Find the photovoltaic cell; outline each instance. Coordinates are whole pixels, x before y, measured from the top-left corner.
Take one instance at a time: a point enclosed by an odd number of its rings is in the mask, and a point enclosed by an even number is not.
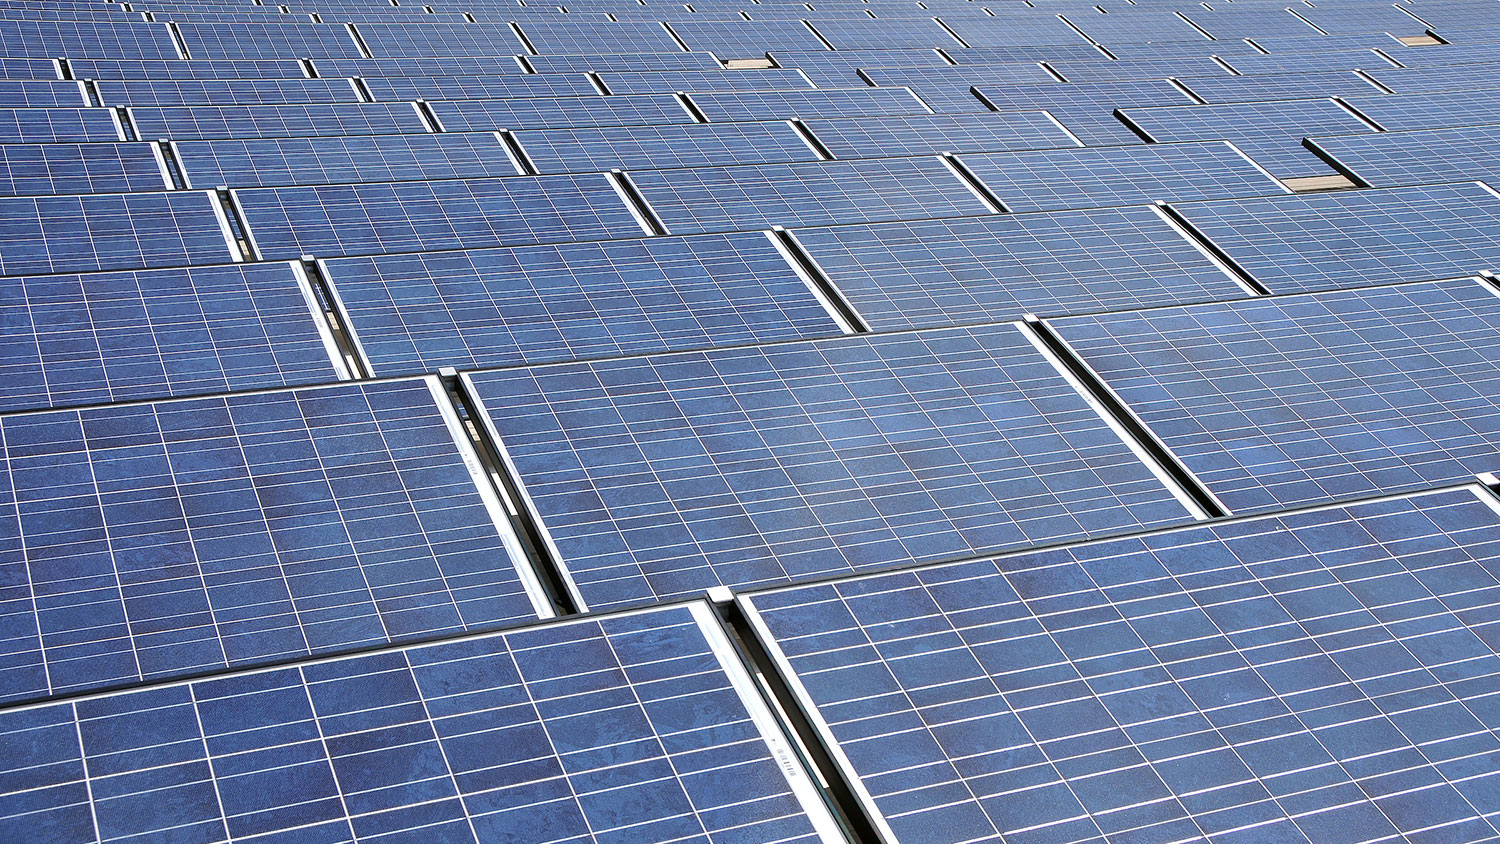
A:
[[[1078,142],[1044,112],[1008,112],[970,115],[946,114],[862,118],[810,119],[805,125],[836,158],[854,158],[917,155],[946,152],[974,152],[1080,146]]]
[[[597,96],[601,92],[582,74],[554,74],[467,76],[403,76],[365,79],[364,83],[376,101],[443,100],[462,100],[547,97]]]
[[[323,266],[349,319],[357,345],[375,373],[385,375],[430,372],[445,366],[461,368],[492,367],[833,335],[840,330],[799,277],[762,233],[625,240],[596,243],[328,260]]]
[[[1387,131],[1395,131],[1472,126],[1500,123],[1500,91],[1492,90],[1455,92],[1435,92],[1407,95],[1377,95],[1344,98],[1349,105]]]
[[[467,374],[580,598],[595,609],[692,594],[720,584],[742,587],[966,554],[1187,520],[1187,512],[1012,324],[975,329],[864,337]]]
[[[1067,149],[963,155],[961,160],[1009,211],[1024,212],[1145,204],[1157,201],[1182,201],[1288,193],[1284,187],[1222,141],[1184,144],[1157,144],[1095,149]]]
[[[1492,184],[1500,183],[1500,127],[1490,126],[1379,134],[1364,136],[1355,135],[1307,139],[1306,144],[1335,161],[1340,168],[1354,174],[1360,181],[1373,187],[1388,187],[1455,182],[1478,178]]]
[[[1451,841],[1479,841],[1496,835],[1488,814],[1497,785],[1492,679],[1500,668],[1487,605],[1498,588],[1500,517],[1489,493],[1469,488],[1230,522],[756,594],[742,599],[779,665],[794,675],[793,687],[894,840],[929,840],[929,830],[969,843],[1196,840],[1274,842],[1423,838],[1435,828]]]
[[[173,143],[184,179],[189,187],[247,187],[462,178],[477,178],[519,174],[502,141],[494,133],[445,133],[424,135],[396,135],[311,138],[191,141]]]
[[[1140,143],[1140,138],[1113,115],[1114,109],[1122,107],[1191,104],[1197,101],[1165,80],[1131,80],[1105,83],[1057,83],[1034,85],[975,85],[975,91],[1000,112],[1047,110],[1087,145],[1112,145]]]
[[[0,778],[37,781],[37,790],[7,795],[0,807],[0,835],[25,834],[42,826],[74,840],[90,840],[96,827],[114,840],[257,838],[318,841],[415,840],[469,844],[506,840],[551,840],[584,843],[688,841],[719,844],[753,841],[832,844],[840,838],[815,788],[791,756],[786,742],[706,605],[695,604],[531,628],[9,711],[0,716]],[[158,811],[166,788],[172,811]]]
[[[669,93],[679,91],[784,90],[814,87],[807,78],[796,69],[750,69],[730,70],[722,69],[714,70],[680,70],[639,72],[603,70],[598,76],[612,94]]]
[[[851,88],[806,91],[729,92],[693,92],[689,97],[710,122],[755,121],[799,118],[866,117],[909,114],[932,114],[932,110],[909,90],[902,88]]]
[[[1474,183],[1442,185],[1184,205],[1175,207],[1189,223],[1244,271],[1274,292],[1286,293],[1468,275],[1500,267],[1500,198]]]
[[[0,196],[158,191],[171,188],[157,154],[149,144],[96,143],[76,144],[53,143],[49,144],[0,144]]]
[[[305,137],[404,133],[421,133],[429,131],[412,103],[329,103],[322,104],[150,107],[130,109],[131,121],[140,137],[175,140],[235,138]]]
[[[630,210],[601,174],[571,176],[520,177],[424,182],[365,183],[352,185],[263,188],[233,191],[258,255],[267,259],[295,259],[307,254],[322,257],[442,249],[452,249],[639,236],[643,231]]]
[[[0,108],[0,143],[72,143],[117,141],[124,140],[123,133],[112,110],[100,108],[68,109],[46,108]]]
[[[343,650],[536,618],[536,609],[510,559],[493,504],[483,501],[433,393],[442,389],[423,379],[412,379],[0,417],[9,482],[3,543],[9,557],[25,568],[30,599],[7,601],[7,623],[30,647],[14,650],[3,671],[4,698],[16,700]]]
[[[445,131],[455,131],[639,125],[683,124],[697,122],[683,104],[671,94],[599,97],[575,97],[433,102],[429,107]]]
[[[0,229],[0,275],[13,275],[127,269],[230,262],[236,259],[227,240],[228,232],[212,196],[204,191],[147,193],[0,198],[0,219],[7,221]]]
[[[1128,309],[1244,296],[1246,291],[1149,208],[1126,208],[1081,212],[1066,212],[799,229],[793,233],[806,252],[873,329],[892,330],[1018,319],[1031,312],[1042,315]]]
[[[669,232],[677,234],[756,229],[774,225],[797,226],[990,213],[991,209],[936,157],[908,159],[881,159],[631,172],[629,177]]]
[[[273,104],[358,102],[360,98],[348,79],[305,79],[224,79],[212,80],[190,79],[158,79],[102,80],[94,83],[104,106],[173,106],[206,105],[244,106]]]
[[[1336,97],[1357,97],[1380,92],[1377,88],[1359,75],[1350,71],[1335,70],[1301,73],[1281,73],[1232,77],[1179,78],[1177,82],[1208,103],[1260,103],[1264,101]]]
[[[90,104],[85,96],[80,83],[71,81],[30,80],[0,80],[0,107],[11,108],[62,108],[85,107]]]
[[[1054,325],[1101,377],[1229,509],[1239,512],[1459,483],[1500,466],[1500,293],[1477,279],[1460,279],[1111,315],[1063,318]]]
[[[341,376],[310,310],[311,296],[288,265],[256,264],[71,275],[15,277],[0,288],[0,320],[8,327],[0,346],[0,374],[7,388],[0,395],[0,411],[7,411],[254,389],[333,380]]]
[[[516,132],[514,136],[539,173],[589,172],[631,168],[651,169],[819,160],[819,156],[793,127],[785,122],[769,122],[533,130]]]

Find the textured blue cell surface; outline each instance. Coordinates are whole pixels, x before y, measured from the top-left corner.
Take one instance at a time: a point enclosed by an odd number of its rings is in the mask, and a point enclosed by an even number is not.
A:
[[[503,142],[493,133],[445,133],[426,135],[386,135],[289,138],[234,139],[178,142],[174,148],[184,179],[192,187],[249,187],[464,178],[480,178],[518,174]]]
[[[35,144],[0,144],[0,196],[61,194],[120,193],[139,191],[159,191],[171,187],[156,154],[148,144],[132,143],[39,143]]]
[[[1500,511],[1488,493],[1470,488],[1224,523],[753,595],[747,599],[809,704],[898,841],[931,842],[1303,842],[1423,840],[1436,828],[1444,841],[1491,841],[1500,786],[1497,693],[1500,645],[1490,608],[1500,591]]]
[[[235,259],[210,195],[202,192],[148,193],[0,198],[0,275],[14,275],[162,267],[229,262]]]

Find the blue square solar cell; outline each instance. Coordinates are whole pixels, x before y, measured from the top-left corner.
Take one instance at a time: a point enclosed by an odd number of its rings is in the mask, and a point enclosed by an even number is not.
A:
[[[758,233],[608,241],[596,243],[327,260],[323,267],[350,322],[355,342],[376,375],[415,374],[450,366],[458,368],[491,367],[824,336],[840,333],[837,325],[767,238]]]
[[[0,144],[0,195],[10,196],[21,195],[105,193],[161,190],[171,188],[163,163],[155,149],[150,144],[83,143],[51,143],[47,144]]]
[[[757,229],[775,225],[792,226],[981,214],[992,210],[935,156],[930,158],[880,159],[630,172],[628,176],[668,231],[676,234]]]
[[[249,187],[289,185],[490,177],[519,174],[503,142],[494,133],[444,133],[417,135],[388,135],[299,138],[231,139],[174,142],[173,146],[185,183],[190,187]]]
[[[1287,189],[1224,141],[1180,144],[1158,144],[1111,148],[1068,149],[962,155],[962,161],[1010,211],[1039,211],[1142,204],[1158,201],[1179,201],[1288,193]]]
[[[0,838],[31,841],[43,829],[55,840],[95,840],[94,828],[121,842],[257,840],[292,842],[409,841],[458,843],[555,841],[576,844],[699,842],[706,844],[832,844],[843,839],[806,772],[794,761],[773,719],[705,604],[556,624],[132,691],[0,713],[0,780],[36,784],[0,798]]]
[[[325,257],[439,249],[451,249],[638,236],[643,232],[631,211],[602,174],[556,176],[248,189],[233,192],[258,255],[263,258]]]
[[[1447,92],[1433,92],[1405,95],[1375,95],[1343,98],[1349,105],[1386,131],[1396,131],[1485,125],[1500,123],[1500,90],[1499,89]]]
[[[1444,185],[1180,205],[1176,209],[1195,229],[1241,269],[1273,292],[1283,293],[1460,276],[1500,268],[1500,198],[1477,183]]]
[[[1306,99],[1337,97],[1354,97],[1380,93],[1379,89],[1360,75],[1348,70],[1326,70],[1322,71],[1224,77],[1219,76],[1178,78],[1177,82],[1207,103],[1241,103],[1264,105],[1264,101]],[[1297,125],[1291,124],[1288,129],[1295,130]]]
[[[1115,310],[1240,297],[1247,291],[1150,208],[1119,209],[839,226],[795,231],[795,237],[822,272],[838,288],[868,325],[880,331],[1016,319],[1028,313],[1049,314]]]
[[[7,482],[2,543],[30,598],[5,603],[7,629],[17,631],[0,679],[0,694],[12,701],[356,648],[534,618],[538,611],[507,549],[514,543],[497,502],[482,497],[459,444],[457,422],[441,413],[442,389],[434,380],[410,379],[0,417]]]
[[[272,387],[332,380],[343,374],[330,357],[330,346],[313,315],[311,293],[287,264],[259,264],[10,278],[0,292],[0,319],[8,328],[0,344],[0,379],[6,386],[0,397],[0,411],[75,405]]]
[[[1054,326],[1117,394],[1232,511],[1248,511],[1460,482],[1500,466],[1500,292],[1478,279],[1458,279],[1141,312],[1137,314],[1063,318]]]
[[[541,97],[595,96],[601,93],[582,73],[552,73],[527,75],[403,76],[364,79],[364,84],[376,101],[445,100],[464,100]]]
[[[309,57],[360,57],[362,53],[348,28],[343,24],[300,21],[276,21],[267,23],[245,22],[232,24],[188,23],[176,24],[189,58],[225,60],[252,59],[275,59]],[[129,57],[111,53],[108,57]]]
[[[969,115],[951,114],[853,118],[811,119],[804,122],[807,128],[835,158],[857,158],[917,155],[948,152],[976,152],[1080,146],[1079,142],[1045,112],[1010,112]]]
[[[176,140],[231,138],[304,137],[429,132],[428,128],[414,105],[409,103],[329,103],[274,105],[149,107],[129,109],[131,119],[139,137]]]
[[[0,108],[0,143],[72,143],[118,141],[125,139],[115,111],[103,108],[61,109],[54,108]]]
[[[0,207],[0,275],[52,273],[141,268],[230,262],[236,258],[229,242],[227,225],[212,195],[204,192],[145,193],[2,198]]]
[[[1362,183],[1374,187],[1390,187],[1457,182],[1478,178],[1490,184],[1500,184],[1500,137],[1495,126],[1341,136],[1308,139],[1304,142]]]
[[[1301,140],[1309,135],[1370,133],[1376,131],[1330,98],[1268,102],[1121,109],[1118,114],[1157,142],[1179,142],[1225,140],[1233,143],[1247,156],[1281,179],[1330,175],[1333,169],[1302,145]]]
[[[484,130],[675,124],[688,124],[698,122],[681,101],[669,94],[598,97],[520,98],[467,101],[438,101],[428,106],[443,130],[454,132]]]
[[[820,156],[788,122],[769,122],[528,130],[518,131],[513,135],[538,173],[594,172],[613,169],[651,169],[819,160]]]
[[[465,22],[443,23],[435,22],[367,23],[358,25],[359,37],[368,47],[372,56],[384,58],[425,57],[481,57],[512,56],[526,51],[523,43],[509,26],[503,24],[482,24]]]
[[[745,587],[1186,521],[1189,513],[1013,323],[980,328],[857,337],[592,363],[567,364],[466,375],[580,601],[596,609],[697,594],[716,585]]]
[[[933,110],[907,88],[873,88],[860,88],[750,92],[694,92],[688,97],[710,122],[756,121],[800,118],[869,117],[912,114],[932,114]]]
[[[1128,81],[1060,83],[1029,85],[974,85],[979,98],[999,112],[1047,110],[1087,145],[1116,145],[1140,143],[1141,138],[1114,116],[1114,109],[1123,107],[1191,104],[1198,101],[1166,80],[1126,80]]]
[[[136,21],[128,22],[0,20],[0,56],[10,57],[152,59],[180,59],[171,34],[164,24]]]
[[[155,79],[105,80],[95,83],[102,105],[113,106],[250,105],[306,103],[359,102],[360,97],[348,79],[226,79],[208,80],[186,79],[173,80]]]
[[[71,81],[21,80],[0,80],[0,108],[64,108],[85,107],[90,105],[80,82]]]
[[[1493,697],[1500,661],[1490,606],[1500,592],[1500,509],[1489,493],[1471,487],[1183,529],[754,594],[741,601],[835,758],[854,778],[887,840],[983,842],[1309,842],[1401,840],[1488,841],[1497,835],[1491,811],[1500,782]]]

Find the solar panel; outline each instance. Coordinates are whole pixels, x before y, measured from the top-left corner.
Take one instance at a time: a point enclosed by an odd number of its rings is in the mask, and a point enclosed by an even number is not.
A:
[[[1181,205],[1175,209],[1198,231],[1245,272],[1271,290],[1284,293],[1466,275],[1500,267],[1500,198],[1479,184],[1457,184]]]
[[[1275,53],[1268,55],[1231,56],[1224,60],[1237,71],[1249,75],[1303,73],[1360,69],[1378,69],[1392,66],[1392,62],[1379,53],[1371,49],[1331,50],[1310,53]],[[1179,74],[1186,77],[1197,74]]]
[[[54,60],[41,58],[0,57],[0,79],[29,80],[53,80],[61,78],[57,65]]]
[[[1483,814],[1496,787],[1488,698],[1497,666],[1491,634],[1467,628],[1489,615],[1476,607],[1494,592],[1500,522],[1490,495],[1470,488],[1178,529],[1144,536],[754,594],[741,600],[806,709],[892,840],[929,840],[929,830],[966,842],[1414,840],[1431,834],[1456,841],[1481,841],[1496,834]]]
[[[695,594],[715,585],[751,586],[1184,521],[1188,512],[1110,430],[1015,325],[870,336],[465,375],[486,413],[581,602],[596,609]]]
[[[311,61],[319,77],[361,77],[372,78],[419,76],[445,76],[460,73],[471,75],[519,75],[526,72],[515,55],[493,55],[489,56],[469,56],[456,61],[453,57],[439,56],[424,56],[369,58],[321,58]]]
[[[751,69],[721,70],[683,70],[638,72],[605,70],[598,75],[608,92],[615,94],[670,93],[675,91],[782,90],[814,87],[808,78],[796,69]]]
[[[899,116],[875,118],[848,118],[806,121],[805,125],[836,158],[852,158],[918,155],[939,152],[995,151],[1080,146],[1079,142],[1045,112],[1009,112],[1001,114],[958,115],[954,114]]]
[[[140,22],[48,21],[0,20],[0,56],[52,58],[61,56],[87,58],[144,59],[165,59],[180,58],[170,32],[164,25]]]
[[[381,58],[418,57],[507,57],[525,51],[524,42],[505,24],[403,22],[399,23],[361,23],[357,30],[361,40],[369,49],[371,56]]]
[[[527,75],[453,76],[426,77],[422,75],[364,79],[363,83],[376,101],[401,101],[422,99],[439,100],[461,100],[546,97],[596,96],[601,93],[584,74],[533,74]]]
[[[1245,289],[1150,208],[1118,209],[838,226],[794,231],[794,236],[825,277],[832,281],[868,325],[878,331],[1019,319],[1027,313],[1055,314],[1128,309],[1243,296]]]
[[[189,23],[176,24],[189,58],[222,60],[257,59],[282,59],[312,56],[360,57],[362,53],[347,27],[343,24],[281,21],[263,23],[249,22],[231,24]],[[109,57],[131,57],[109,52]]]
[[[52,143],[95,142],[124,140],[124,135],[115,112],[101,108],[71,109],[46,108],[0,108],[0,143]]]
[[[656,52],[652,53],[618,53],[562,54],[527,56],[527,61],[538,73],[551,73],[575,71],[637,71],[714,70],[722,68],[722,64],[713,54],[705,52]]]
[[[1118,13],[1106,15],[1100,14],[1095,10],[1080,10],[1066,15],[1069,22],[1091,40],[1099,43],[1164,41],[1170,42],[1204,37],[1202,33],[1182,17],[1168,10],[1153,11],[1134,14]]]
[[[629,177],[668,232],[676,234],[757,229],[775,225],[797,226],[991,213],[992,209],[936,157],[904,159],[880,159],[629,172]]]
[[[1032,47],[1051,44],[1066,45],[1076,45],[1087,42],[1085,37],[1059,19],[1051,19],[1047,17],[1023,18],[1008,16],[1002,18],[985,19],[981,18],[955,18],[945,21],[948,29],[956,35],[965,46],[977,48],[1000,47]]]
[[[1253,36],[1253,43],[1269,54],[1316,53],[1339,50],[1374,49],[1394,48],[1400,50],[1405,46],[1388,33],[1355,33],[1355,34],[1292,36]]]
[[[428,180],[516,175],[521,171],[511,160],[505,144],[493,133],[446,133],[426,135],[388,135],[382,136],[194,141],[174,142],[173,148],[187,187],[251,187],[410,180]]]
[[[627,840],[831,844],[841,838],[809,777],[789,755],[788,742],[705,605],[692,605],[568,622],[11,711],[0,715],[1,777],[35,779],[39,789],[0,803],[0,834],[47,826],[80,841],[100,833],[137,839],[196,836],[193,840],[259,837],[329,841],[364,839],[447,841],[553,840],[597,844]]]
[[[823,49],[827,46],[809,29],[798,21],[701,21],[674,19],[667,24],[688,50],[713,52],[721,59],[760,57],[773,50],[810,51]]]
[[[99,80],[128,79],[289,79],[305,77],[301,62],[286,59],[244,60],[192,60],[170,59],[129,60],[100,58],[82,59],[69,59],[70,69],[74,78]],[[335,73],[326,75],[343,76],[352,75]]]
[[[1379,92],[1378,88],[1360,75],[1350,71],[1337,70],[1302,73],[1281,73],[1258,76],[1182,78],[1176,81],[1207,103],[1259,103],[1265,101],[1336,97],[1357,97]]]
[[[856,87],[868,84],[857,72],[862,67],[936,67],[950,64],[934,49],[895,49],[887,50],[828,51],[824,50],[802,51],[773,50],[769,54],[779,67],[796,68],[820,88]]]
[[[1214,38],[1222,40],[1238,37],[1249,37],[1258,39],[1262,37],[1312,37],[1318,33],[1317,28],[1295,14],[1290,8],[1237,8],[1221,6],[1211,11],[1192,9],[1178,13]]]
[[[1477,279],[1457,279],[1142,312],[1126,316],[1072,317],[1056,321],[1056,328],[1100,376],[1231,510],[1238,512],[1423,488],[1465,480],[1500,466],[1500,293]]]
[[[521,22],[518,27],[525,37],[525,41],[531,48],[528,52],[543,54],[561,53],[652,52],[671,52],[682,48],[660,22],[648,21],[583,21],[530,19]]]
[[[85,95],[81,83],[69,81],[25,80],[0,80],[0,107],[13,108],[85,107],[91,104]]]
[[[1056,83],[1056,79],[1037,62],[1013,62],[992,64],[972,64],[944,67],[867,67],[859,74],[872,84],[882,87],[910,86],[923,91],[929,91],[946,100],[956,95],[969,96],[968,87],[977,84],[998,84]]]
[[[136,107],[128,112],[139,137],[178,140],[201,140],[223,138],[258,138],[419,133],[429,131],[417,109],[410,103],[331,103],[311,104],[221,106]]]
[[[1087,145],[1111,145],[1139,143],[1141,139],[1114,116],[1113,111],[1122,107],[1189,104],[1197,102],[1191,96],[1164,80],[1134,80],[1103,83],[1058,83],[1031,85],[976,85],[974,90],[998,112],[1047,110]]]
[[[0,198],[0,219],[7,221],[0,229],[0,275],[14,275],[160,267],[205,263],[226,263],[236,259],[229,240],[228,226],[212,195],[206,192],[144,193]]]
[[[331,341],[325,338],[311,313],[312,293],[289,265],[255,264],[71,275],[8,278],[0,296],[0,309],[7,327],[0,366],[6,389],[0,395],[0,411],[8,411],[243,390],[334,380],[344,373],[330,358]]]
[[[535,130],[515,132],[515,138],[538,173],[593,172],[612,169],[651,169],[819,160],[819,155],[789,123],[769,122]]]
[[[1330,166],[1307,150],[1301,143],[1303,136],[1319,134],[1351,134],[1373,132],[1372,128],[1331,99],[1312,99],[1269,102],[1121,109],[1119,115],[1157,142],[1210,141],[1220,139],[1232,142],[1247,156],[1277,177],[1292,178],[1327,175],[1332,172]]]
[[[483,130],[677,124],[698,122],[675,96],[661,95],[544,98],[433,102],[429,107],[443,130],[456,132]]]
[[[1213,59],[1206,56],[1189,56],[1172,58],[1111,61],[1094,60],[1062,62],[1048,62],[1048,66],[1070,82],[1102,82],[1145,79],[1163,79],[1173,76],[1221,75],[1228,77],[1229,71]]]
[[[360,102],[359,94],[348,79],[305,79],[223,79],[215,80],[181,79],[176,80],[160,79],[105,80],[94,83],[101,99],[101,105],[116,106],[254,105],[308,103]]]
[[[695,92],[690,94],[690,100],[710,122],[757,121],[799,118],[866,117],[907,114],[932,114],[932,110],[909,90],[902,88],[852,88],[809,91],[729,92]]]
[[[1168,58],[1183,58],[1209,56],[1258,56],[1264,53],[1243,40],[1213,40],[1194,39],[1183,41],[1162,41],[1133,43],[1121,41],[1111,42],[1107,45],[1108,52],[1119,60],[1158,60]]]
[[[238,190],[233,192],[258,256],[267,259],[353,255],[439,249],[453,249],[640,236],[642,228],[618,193],[601,174],[571,176],[520,177],[422,182],[367,183],[338,186],[308,186]]]
[[[352,327],[356,343],[373,371],[381,375],[427,373],[445,366],[474,368],[592,358],[839,334],[838,327],[766,236],[748,234],[613,240],[604,242],[330,260],[323,265]]]
[[[845,13],[840,16],[817,20],[813,27],[821,37],[837,50],[867,50],[901,48],[944,47],[960,47],[961,43],[941,26],[935,18],[900,20],[892,19],[875,21],[852,19]]]
[[[103,193],[142,191],[158,191],[172,188],[158,153],[151,145],[106,143],[74,144],[55,143],[51,144],[0,144],[0,196]]]
[[[1363,183],[1373,187],[1390,187],[1463,181],[1478,178],[1491,183],[1500,183],[1500,137],[1495,137],[1496,127],[1464,128],[1384,133],[1367,136],[1346,136],[1306,139],[1305,144],[1336,163],[1340,169],[1351,173]]]
[[[447,401],[433,379],[409,379],[3,417],[5,459],[14,487],[5,543],[34,560],[29,588],[34,604],[12,603],[10,624],[28,643],[4,667],[4,698],[16,700],[340,651],[534,618],[542,607],[509,560],[509,538],[498,503],[485,499],[466,465],[456,420],[437,403]],[[60,544],[71,545],[69,557],[50,566],[39,563]]]
[[[1225,142],[1158,144],[1096,149],[1067,149],[962,155],[962,162],[1008,210],[1017,212],[1059,210],[1142,204],[1154,202],[1283,194],[1288,190]]]
[[[1401,36],[1412,36],[1425,34],[1427,26],[1396,4],[1376,3],[1361,3],[1354,7],[1324,8],[1320,7],[1297,9],[1296,14],[1319,29],[1332,34],[1388,32]]]
[[[1448,66],[1492,62],[1494,58],[1485,45],[1435,45],[1416,48],[1405,48],[1398,44],[1384,46],[1392,49],[1383,50],[1402,66],[1410,67]]]
[[[1483,64],[1473,64],[1424,68],[1382,68],[1370,70],[1367,75],[1391,92],[1403,94],[1445,91],[1484,90],[1493,84],[1500,64],[1492,62]]]

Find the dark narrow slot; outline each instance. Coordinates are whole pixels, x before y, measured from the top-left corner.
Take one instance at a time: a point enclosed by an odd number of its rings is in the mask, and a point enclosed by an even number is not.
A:
[[[1495,273],[1488,271],[1482,271],[1477,275],[1486,283],[1495,290],[1497,294],[1500,294],[1500,277],[1497,277]]]
[[[1145,143],[1152,144],[1158,143],[1157,139],[1153,137],[1145,130],[1124,114],[1122,109],[1117,108],[1112,111],[1113,116],[1123,124],[1127,128],[1143,140]]]
[[[1397,59],[1383,49],[1379,48],[1376,48],[1372,50],[1381,57],[1390,62],[1393,67],[1406,67]]]
[[[130,117],[129,109],[125,107],[116,107],[113,110],[123,131],[125,140],[130,141],[141,140]]]
[[[356,93],[363,102],[371,103],[377,100],[362,77],[351,77],[350,82]]]
[[[1189,88],[1180,80],[1174,77],[1168,77],[1167,82],[1186,96],[1195,104],[1204,105],[1209,103],[1203,98]]]
[[[192,57],[184,39],[175,22],[169,22],[164,25],[169,32],[178,51],[182,59],[191,59]]]
[[[1245,38],[1243,41],[1258,51],[1262,55],[1269,55],[1271,52],[1260,45],[1252,38]]]
[[[1172,13],[1188,24],[1203,35],[1210,40],[1218,40],[1215,36],[1179,12]]]
[[[1128,434],[1200,509],[1211,518],[1226,517],[1229,513],[1176,458],[1095,375],[1092,371],[1048,324],[1030,316],[1025,323],[1047,349],[1067,368],[1069,372]]]
[[[1206,236],[1189,222],[1187,218],[1168,203],[1160,202],[1155,206],[1167,216],[1199,247],[1209,253],[1233,273],[1241,283],[1253,290],[1258,295],[1273,295],[1271,291],[1254,278]]]
[[[313,62],[307,58],[302,58],[298,60],[307,78],[319,78],[318,72]]]
[[[668,230],[633,182],[624,171],[617,169],[612,169],[608,177],[616,184],[642,220],[644,220],[653,235],[659,236],[668,235]]]
[[[1355,69],[1354,74],[1371,84],[1375,88],[1381,92],[1387,94],[1397,93],[1385,85],[1362,69]]]
[[[313,23],[321,23],[323,22],[320,15],[314,11],[313,13],[309,13],[309,17],[311,18]]]
[[[1316,144],[1313,138],[1303,138],[1302,146],[1351,182],[1354,188],[1368,188],[1372,186],[1332,155]]]
[[[691,52],[691,48],[669,24],[665,21],[660,22],[662,27],[679,46],[683,52]]]
[[[999,197],[994,194],[960,159],[950,153],[942,153],[941,157],[948,163],[953,170],[982,200],[996,209],[998,213],[1009,213],[1010,211]]]
[[[796,264],[798,269],[816,286],[821,294],[844,321],[857,333],[870,333],[872,330],[838,287],[826,275],[791,233],[777,226],[771,234]]]
[[[499,130],[497,134],[524,173],[528,175],[538,175],[538,169],[510,130]]]
[[[998,106],[984,95],[977,86],[970,86],[970,94],[974,97],[990,111],[995,112],[1001,111]]]
[[[519,55],[514,57],[523,70],[527,74],[536,74],[537,72],[534,66],[525,55]]]
[[[1100,52],[1107,58],[1110,60],[1118,60],[1117,56],[1111,52],[1104,46],[1100,44],[1095,43],[1091,45]]]
[[[89,79],[80,81],[87,95],[93,106],[108,107],[99,91],[95,80]]]
[[[856,76],[866,83],[868,87],[879,87],[875,81],[869,76],[865,68],[856,68]]]
[[[174,189],[187,189],[189,186],[183,173],[175,151],[168,140],[164,139],[155,142],[165,164],[168,174]]]
[[[1287,11],[1297,18],[1310,26],[1322,35],[1329,35],[1328,31],[1324,30],[1308,19],[1297,13],[1295,9],[1288,8]]]
[[[533,513],[528,508],[520,491],[519,481],[511,475],[489,431],[482,421],[478,402],[468,392],[462,380],[451,370],[443,370],[440,376],[462,424],[489,478],[501,500],[510,504],[507,510],[513,528],[546,596],[560,616],[576,615],[582,612],[566,584],[561,562],[554,557]]]
[[[710,121],[695,102],[686,93],[678,92],[674,95],[690,115],[699,123],[709,123]]]
[[[949,66],[956,66],[960,64],[947,51],[942,48],[934,48],[934,50]]]
[[[1357,119],[1363,122],[1373,130],[1377,132],[1384,132],[1388,130],[1373,119],[1361,112],[1351,104],[1344,97],[1333,97],[1333,101],[1341,108]]]
[[[789,122],[807,144],[824,160],[834,160],[835,156],[822,140],[817,137],[801,119],[793,118]]]
[[[233,235],[247,260],[260,260],[260,256],[256,252],[248,235],[248,228],[241,215],[238,205],[234,200],[228,188],[224,186],[218,186],[214,192],[218,201],[224,210]]]
[[[970,44],[962,39],[948,24],[939,18],[932,18],[949,36],[953,38],[963,47],[967,49],[972,47]]]
[[[607,96],[613,94],[602,79],[597,72],[592,71],[588,71],[584,74],[598,90],[601,95]]]
[[[74,79],[69,61],[65,58],[59,58],[54,60],[62,80],[70,81]]]
[[[1065,83],[1070,81],[1066,77],[1046,61],[1037,62],[1042,68],[1046,72],[1053,77],[1056,81]]]
[[[424,100],[417,100],[413,104],[422,119],[431,127],[431,131],[435,133],[440,133],[446,131],[435,113],[428,102]]]
[[[156,22],[153,12],[147,11],[142,13],[143,19],[147,22]]]
[[[1479,483],[1491,494],[1498,500],[1500,500],[1500,477],[1493,473],[1485,473],[1478,476]]]
[[[529,55],[540,55],[539,52],[516,22],[510,22],[508,26],[521,43]]]
[[[369,49],[362,36],[353,23],[346,23],[345,27],[361,54],[365,58],[372,58],[373,54]]]
[[[368,379],[372,375],[359,352],[351,334],[347,322],[326,278],[316,260],[305,256],[300,262],[318,302],[339,352],[355,379]]]
[[[791,744],[803,757],[804,764],[815,771],[820,779],[825,802],[851,842],[855,844],[894,844],[885,841],[863,800],[857,796],[847,774],[834,758],[822,734],[816,727],[738,601],[710,602],[724,630],[759,683],[763,695],[795,739]]]
[[[1094,44],[1094,39],[1076,25],[1066,16],[1061,14],[1056,17],[1063,22],[1078,35]]]
[[[1235,68],[1226,60],[1222,57],[1217,55],[1212,55],[1211,60],[1224,69],[1231,75],[1236,76],[1243,76],[1243,74]]]

